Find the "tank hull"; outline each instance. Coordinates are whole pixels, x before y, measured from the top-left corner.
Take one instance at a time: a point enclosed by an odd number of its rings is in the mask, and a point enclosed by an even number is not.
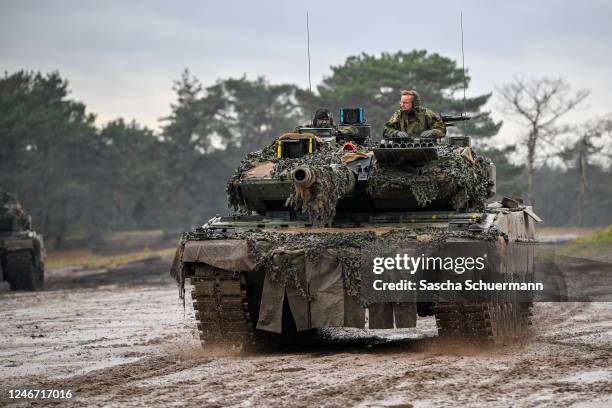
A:
[[[510,298],[443,297],[406,299],[373,302],[365,298],[367,279],[360,278],[350,263],[361,256],[361,247],[376,242],[387,246],[387,239],[404,248],[421,248],[425,241],[440,254],[462,253],[466,256],[479,254],[487,247],[499,273],[521,274],[526,280],[533,271],[533,250],[536,244],[535,219],[522,209],[499,209],[490,212],[470,213],[440,212],[436,213],[408,212],[370,215],[366,222],[361,223],[339,216],[332,227],[315,228],[303,221],[255,216],[217,217],[201,228],[184,235],[178,248],[172,272],[183,286],[187,279],[193,284],[191,293],[203,344],[229,343],[244,347],[254,345],[274,335],[289,335],[325,327],[353,327],[365,329],[386,329],[416,327],[417,315],[435,315],[440,335],[494,342],[523,337],[529,325],[530,303]]]

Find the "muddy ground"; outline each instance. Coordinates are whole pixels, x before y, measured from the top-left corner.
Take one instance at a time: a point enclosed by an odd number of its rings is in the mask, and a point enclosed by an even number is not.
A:
[[[486,348],[469,345],[450,345],[437,341],[434,318],[420,318],[416,329],[391,331],[327,330],[311,343],[281,351],[242,355],[231,349],[203,350],[199,344],[192,308],[188,302],[184,310],[175,284],[167,275],[170,260],[158,259],[113,270],[91,271],[48,270],[47,291],[35,293],[0,293],[0,404],[32,405],[32,401],[7,400],[8,389],[71,389],[76,396],[71,400],[37,400],[33,405],[140,406],[351,406],[369,407],[474,406],[612,406],[612,303],[576,304],[538,304],[535,309],[533,337],[521,345]]]

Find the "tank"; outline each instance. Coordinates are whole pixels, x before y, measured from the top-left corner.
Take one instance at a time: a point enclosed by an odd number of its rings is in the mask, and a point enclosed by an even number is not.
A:
[[[42,290],[44,286],[44,245],[42,236],[31,229],[31,220],[15,197],[7,192],[0,191],[0,283],[5,289],[16,290]]]
[[[376,276],[369,272],[373,256],[382,251],[397,251],[417,257],[434,256],[444,259],[454,256],[483,255],[487,260],[487,272],[503,282],[528,282],[533,274],[533,251],[536,240],[535,224],[540,218],[518,199],[507,198],[499,202],[486,202],[495,196],[495,165],[472,149],[469,137],[459,136],[436,139],[423,135],[372,142],[362,109],[341,109],[339,125],[326,128],[303,126],[285,134],[261,150],[247,154],[227,184],[228,203],[236,211],[228,216],[216,216],[204,225],[181,235],[171,272],[179,284],[181,297],[185,296],[185,281],[192,282],[191,294],[202,345],[231,344],[246,348],[279,337],[297,335],[328,327],[352,327],[364,329],[387,329],[416,327],[417,316],[435,316],[439,335],[494,343],[523,338],[529,326],[530,299],[497,292],[476,295],[465,292],[431,289],[418,294],[373,292]],[[432,281],[447,282],[448,267],[429,270]],[[447,126],[469,118],[444,116]]]

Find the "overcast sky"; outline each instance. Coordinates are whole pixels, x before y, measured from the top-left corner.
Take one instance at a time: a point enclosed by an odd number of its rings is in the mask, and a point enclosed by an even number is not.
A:
[[[583,108],[569,116],[572,121],[612,112],[612,1],[418,1],[248,1],[26,1],[0,0],[0,68],[10,73],[22,68],[45,71],[57,70],[69,80],[73,98],[84,102],[90,111],[96,113],[100,124],[118,117],[133,119],[152,128],[159,128],[159,118],[168,115],[173,98],[172,84],[186,67],[207,86],[219,78],[236,77],[245,74],[252,79],[262,74],[273,83],[290,82],[306,87],[308,83],[305,14],[310,13],[312,72],[313,86],[330,73],[329,65],[341,65],[348,56],[364,52],[372,54],[423,49],[450,57],[461,63],[460,11],[463,16],[466,67],[473,78],[467,96],[491,91],[514,77],[563,76],[575,89],[588,88],[592,92]],[[500,139],[512,139],[519,129],[508,124],[501,132]],[[488,107],[497,119],[503,119],[494,97]]]

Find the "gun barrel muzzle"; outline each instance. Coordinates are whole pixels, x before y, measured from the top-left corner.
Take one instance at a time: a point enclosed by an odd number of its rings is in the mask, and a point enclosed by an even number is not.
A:
[[[310,168],[306,166],[302,166],[295,169],[290,173],[290,179],[297,185],[303,188],[308,188],[316,181],[316,177],[314,173]]]

